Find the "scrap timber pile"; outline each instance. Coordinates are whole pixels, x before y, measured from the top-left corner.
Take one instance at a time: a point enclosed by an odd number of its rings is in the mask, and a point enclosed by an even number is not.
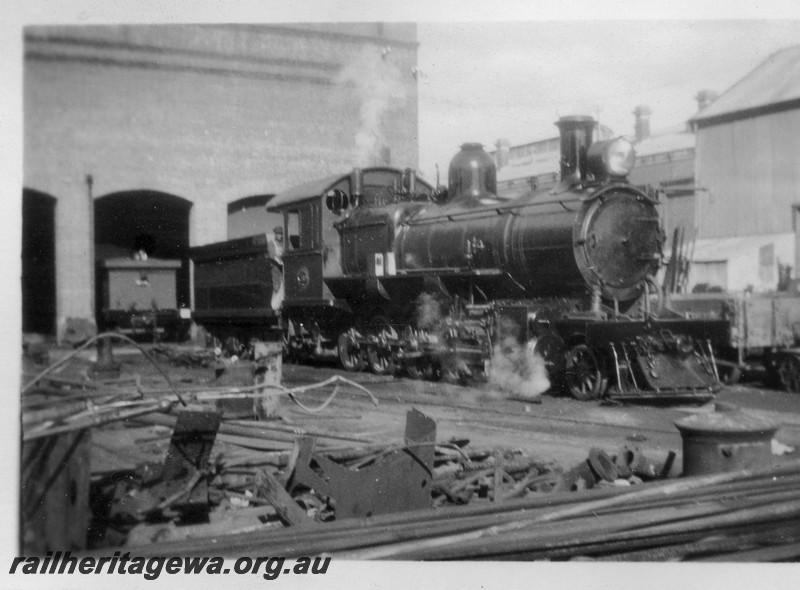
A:
[[[175,555],[222,554],[230,556],[254,554],[296,556],[326,554],[343,559],[462,560],[489,559],[540,560],[563,560],[586,558],[601,560],[782,561],[796,560],[800,554],[800,504],[796,491],[800,478],[800,466],[797,462],[778,468],[755,471],[748,470],[648,484],[635,488],[607,488],[575,493],[550,493],[499,503],[486,503],[338,521],[324,525],[309,524],[268,532],[251,532],[144,547],[143,555],[157,555],[165,551]]]
[[[92,380],[60,369],[75,359],[70,355],[42,371],[31,371],[22,389],[23,459],[22,541],[25,547],[107,552],[110,547],[134,547],[138,555],[281,555],[287,557],[324,554],[346,559],[464,560],[469,559],[561,560],[705,560],[780,561],[800,558],[800,463],[784,461],[779,465],[678,478],[675,452],[655,462],[639,448],[588,449],[585,461],[564,467],[514,448],[478,447],[465,438],[438,439],[436,422],[415,408],[407,411],[404,436],[392,441],[324,428],[302,428],[274,416],[269,420],[252,419],[264,399],[278,395],[293,402],[296,410],[322,417],[335,412],[333,401],[339,393],[379,403],[365,387],[340,377],[305,386],[225,385],[218,381],[177,385],[159,368],[167,388],[133,376]],[[88,472],[89,445],[104,437],[116,440],[131,430],[140,451],[156,440],[160,445],[149,461]],[[172,356],[173,365],[213,367],[205,355]],[[59,527],[51,518],[66,512],[69,520]],[[73,505],[63,506],[65,496]]]

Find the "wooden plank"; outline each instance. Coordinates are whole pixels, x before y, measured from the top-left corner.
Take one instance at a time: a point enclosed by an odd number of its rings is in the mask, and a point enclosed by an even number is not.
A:
[[[305,511],[299,506],[273,475],[264,470],[259,470],[256,475],[255,482],[257,493],[260,496],[267,499],[275,509],[278,516],[283,522],[289,526],[314,526],[318,524],[307,515]]]
[[[22,452],[21,543],[24,553],[31,555],[43,554],[47,551],[86,549],[90,517],[89,502],[91,432],[86,430],[36,439],[23,443]]]
[[[494,502],[502,502],[502,453],[496,450],[494,456],[495,460],[495,465],[493,483],[493,493],[492,497]]]
[[[692,561],[711,562],[770,562],[791,561],[796,562],[800,556],[800,542],[790,544],[765,547],[748,551],[736,551],[708,558],[698,559]]]

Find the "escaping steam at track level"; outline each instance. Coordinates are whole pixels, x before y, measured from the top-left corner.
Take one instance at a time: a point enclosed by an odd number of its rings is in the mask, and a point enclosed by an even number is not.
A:
[[[496,328],[495,341],[489,361],[488,381],[497,397],[503,398],[534,399],[549,389],[550,384],[544,359],[535,352],[535,342],[521,343],[521,330],[516,324],[507,318],[502,318]],[[423,333],[439,342],[446,339],[449,332],[447,304],[432,294],[422,292],[417,299],[416,308],[416,326],[421,332],[418,337],[424,338]],[[435,361],[446,371],[468,371],[469,360],[457,354],[450,354],[443,352]]]
[[[519,338],[520,328],[505,317],[498,323],[497,334],[493,349],[488,376],[488,382],[499,389],[510,397],[532,400],[537,398],[550,388],[551,384],[543,357],[535,352],[535,341],[532,340],[522,344]]]

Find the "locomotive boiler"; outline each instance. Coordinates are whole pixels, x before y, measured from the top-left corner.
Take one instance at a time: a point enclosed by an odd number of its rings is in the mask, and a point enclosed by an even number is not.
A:
[[[444,378],[454,383],[486,374],[498,353],[514,347],[544,359],[552,382],[580,400],[606,396],[623,399],[709,399],[720,385],[710,342],[725,322],[691,320],[664,308],[656,280],[664,237],[655,199],[626,181],[635,158],[631,144],[622,139],[592,142],[596,123],[591,117],[564,117],[557,123],[561,136],[561,182],[555,189],[534,191],[511,200],[497,198],[495,163],[479,144],[465,144],[449,165],[447,188],[429,186],[412,170],[369,168],[307,184],[275,196],[268,208],[283,214],[287,245],[282,257],[285,293],[281,314],[287,354],[295,358],[333,356],[349,371],[367,367],[379,374],[401,370],[413,378]]]
[[[663,239],[656,203],[646,195],[621,181],[633,158],[630,144],[622,140],[595,144],[595,150],[586,149],[594,123],[590,118],[573,117],[560,120],[564,146],[572,155],[562,162],[562,185],[554,191],[526,195],[509,202],[502,202],[496,196],[495,168],[492,160],[478,144],[466,144],[452,162],[449,173],[449,197],[446,206],[425,208],[398,229],[396,252],[398,270],[410,272],[438,269],[501,269],[516,283],[521,294],[531,297],[565,296],[580,298],[588,289],[609,301],[629,302],[639,295],[645,280],[658,270]],[[610,161],[611,174],[603,168]]]

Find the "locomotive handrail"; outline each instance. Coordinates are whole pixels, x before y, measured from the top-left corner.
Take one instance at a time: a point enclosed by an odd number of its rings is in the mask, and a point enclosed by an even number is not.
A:
[[[419,219],[411,217],[403,221],[401,225],[424,225],[452,221],[458,218],[472,217],[479,219],[492,216],[493,214],[502,215],[520,215],[519,210],[536,206],[560,204],[567,212],[577,212],[579,209],[571,209],[567,207],[563,199],[554,199],[552,200],[531,202],[525,203],[517,203],[500,207],[477,208],[447,213],[442,213],[434,217]],[[544,213],[544,215],[555,214],[553,213]]]
[[[583,202],[587,202],[595,199],[610,191],[617,189],[626,189],[638,193],[639,196],[650,203],[656,205],[661,204],[658,200],[650,197],[643,191],[637,189],[629,183],[617,182],[615,183],[603,184],[601,188],[593,192],[579,196],[579,200]],[[585,188],[592,188],[588,184]]]
[[[577,209],[572,209],[567,206],[568,202],[561,198],[553,198],[545,200],[535,200],[524,202],[518,202],[519,198],[505,205],[480,207],[451,212],[444,212],[432,217],[417,220],[413,216],[405,220],[401,225],[422,225],[472,216],[478,218],[489,217],[492,213],[500,215],[508,214],[519,215],[519,210],[527,208],[548,205],[559,204],[566,210],[570,212],[577,212]],[[585,186],[584,191],[600,185],[599,189],[577,197],[578,201],[585,202],[593,200],[615,189],[624,189],[636,191],[641,198],[653,204],[660,204],[643,192],[637,190],[629,183],[618,182],[605,185],[598,184]]]
[[[498,268],[478,269],[470,269],[468,268],[456,269],[454,273],[453,267],[427,267],[423,269],[397,269],[396,274],[401,275],[435,273],[440,273],[445,272],[450,276],[456,275],[469,276],[498,276],[506,273],[504,270]],[[385,276],[380,279],[388,278]]]

